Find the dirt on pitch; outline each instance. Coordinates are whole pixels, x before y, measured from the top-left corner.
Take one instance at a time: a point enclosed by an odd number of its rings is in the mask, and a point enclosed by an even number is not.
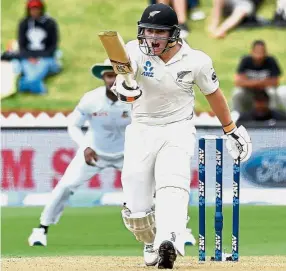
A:
[[[17,271],[49,271],[53,270],[62,271],[88,270],[93,271],[121,271],[125,270],[130,271],[153,270],[157,270],[157,267],[148,267],[144,266],[142,257],[116,257],[86,256],[70,256],[66,257],[41,257],[25,258],[27,257],[19,258],[2,258],[2,270]],[[286,271],[286,256],[265,256],[261,257],[257,256],[258,257],[241,257],[239,262],[237,263],[230,262],[216,263],[208,261],[199,265],[197,257],[183,257],[185,258],[178,257],[173,270],[221,271],[231,270],[240,271],[260,271],[264,270],[271,271]]]

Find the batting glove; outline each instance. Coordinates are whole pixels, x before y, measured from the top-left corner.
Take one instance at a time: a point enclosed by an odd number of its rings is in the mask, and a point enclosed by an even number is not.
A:
[[[142,95],[142,91],[139,88],[137,84],[137,83],[132,87],[127,86],[126,82],[124,81],[117,84],[115,83],[111,89],[121,102],[125,103],[129,103],[129,104],[134,102]],[[135,80],[134,82],[136,82]]]
[[[233,159],[237,159],[240,158],[240,161],[245,162],[243,161],[247,161],[250,157],[252,152],[252,144],[251,139],[249,135],[244,126],[239,126],[239,128],[237,128],[233,123],[233,129],[227,133],[224,127],[224,129],[226,136],[227,134],[226,146],[230,155],[231,155]]]

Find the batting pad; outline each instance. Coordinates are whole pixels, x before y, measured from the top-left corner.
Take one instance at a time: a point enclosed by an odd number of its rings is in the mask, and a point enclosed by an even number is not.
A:
[[[153,243],[154,241],[155,236],[156,232],[155,221],[155,212],[151,210],[149,211],[151,212],[142,212],[132,213],[127,209],[125,209],[121,211],[123,221],[127,229],[133,233],[138,241],[146,243]]]

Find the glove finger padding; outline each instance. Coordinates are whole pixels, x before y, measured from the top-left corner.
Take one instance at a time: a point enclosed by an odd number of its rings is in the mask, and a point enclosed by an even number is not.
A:
[[[239,157],[242,162],[246,161],[250,158],[252,151],[252,144],[251,139],[246,130],[244,126],[241,126],[233,132],[227,135],[226,148],[227,146],[228,151],[233,158],[233,159],[237,159]]]
[[[121,102],[126,103],[132,103],[138,99],[142,94],[142,91],[138,88],[140,87],[134,88],[136,89],[127,86],[124,80],[123,82],[118,84],[114,84],[112,88],[111,89]]]

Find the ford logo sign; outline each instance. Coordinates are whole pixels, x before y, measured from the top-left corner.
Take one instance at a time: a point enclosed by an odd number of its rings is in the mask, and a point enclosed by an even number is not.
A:
[[[258,151],[252,154],[251,158],[243,164],[242,173],[245,179],[258,185],[268,187],[286,187],[286,148],[269,148]]]

